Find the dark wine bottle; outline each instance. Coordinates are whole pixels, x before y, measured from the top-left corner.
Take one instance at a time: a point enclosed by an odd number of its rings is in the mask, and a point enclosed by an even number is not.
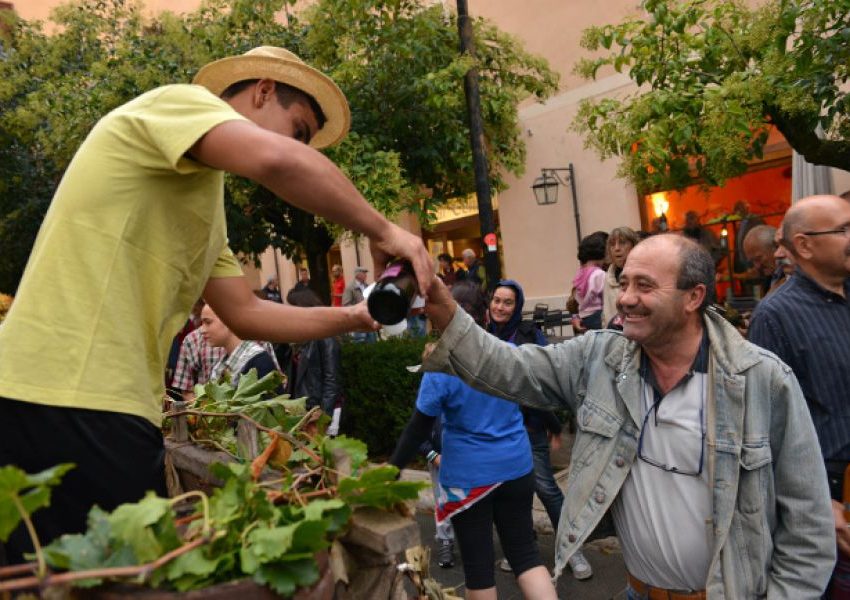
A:
[[[375,284],[367,300],[368,311],[375,320],[384,325],[390,325],[398,323],[405,319],[410,311],[411,305],[418,293],[418,288],[414,272],[410,263],[404,259],[392,263],[386,268]]]

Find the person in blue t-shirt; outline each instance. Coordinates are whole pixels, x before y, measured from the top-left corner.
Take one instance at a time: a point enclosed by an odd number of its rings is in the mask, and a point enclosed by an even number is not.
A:
[[[535,486],[530,443],[518,405],[473,389],[456,377],[440,373],[424,373],[414,414],[404,431],[389,462],[403,469],[430,433],[435,419],[439,416],[443,423],[442,446],[436,516],[438,522],[451,518],[462,560],[468,599],[496,598],[493,566],[495,562],[492,529],[495,524],[505,555],[517,578],[517,582],[526,598],[555,599],[556,594],[548,572],[542,561],[533,529],[532,503]],[[454,299],[482,325],[486,309],[486,301],[475,283],[460,282],[451,289]]]

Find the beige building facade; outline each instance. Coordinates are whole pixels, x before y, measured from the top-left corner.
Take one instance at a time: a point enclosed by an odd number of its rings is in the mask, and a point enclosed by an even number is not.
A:
[[[582,99],[631,94],[637,90],[625,75],[601,71],[597,80],[586,82],[572,73],[576,60],[589,54],[579,46],[582,32],[587,26],[618,22],[625,16],[642,12],[638,0],[523,0],[469,0],[470,15],[486,17],[523,41],[528,51],[545,57],[561,77],[559,91],[544,104],[529,101],[518,107],[522,134],[528,150],[524,175],[508,178],[509,187],[497,197],[500,250],[504,276],[516,279],[525,287],[528,306],[540,301],[554,307],[563,307],[572,279],[578,267],[576,226],[570,186],[560,186],[557,204],[537,205],[530,187],[544,168],[563,168],[573,164],[578,214],[582,235],[626,225],[636,229],[645,228],[654,216],[649,204],[625,181],[616,177],[617,161],[601,161],[592,151],[584,148],[582,138],[569,129]],[[443,211],[434,231],[422,232],[434,254],[447,250],[457,258],[467,245],[480,251],[475,210],[462,207]],[[269,276],[279,276],[282,290],[287,290],[297,281],[296,266],[271,250],[262,257],[260,268],[246,267],[246,275],[260,288]],[[340,262],[349,280],[357,263],[372,267],[367,243],[343,239],[331,254],[331,262]],[[21,17],[44,19],[58,0],[26,0],[14,3]],[[145,0],[148,10],[181,12],[197,6],[197,0]],[[768,149],[772,166],[787,164],[790,173],[791,151],[780,135]],[[839,192],[850,189],[850,173],[832,170],[833,189]],[[414,218],[405,217],[399,220],[406,228],[421,232]],[[448,10],[454,10],[455,0],[441,0]]]

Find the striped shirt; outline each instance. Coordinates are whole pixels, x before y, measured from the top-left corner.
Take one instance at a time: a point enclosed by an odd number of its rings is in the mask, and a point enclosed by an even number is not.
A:
[[[844,283],[845,297],[826,290],[798,268],[788,282],[760,302],[753,315],[749,330],[750,341],[775,353],[792,368],[800,384],[811,413],[824,458],[836,461],[850,461],[850,301],[850,277]]]

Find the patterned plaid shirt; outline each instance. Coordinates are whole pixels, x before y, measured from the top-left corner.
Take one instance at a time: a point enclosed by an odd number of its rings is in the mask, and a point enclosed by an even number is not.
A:
[[[213,366],[227,354],[224,348],[210,346],[206,341],[199,327],[190,333],[183,339],[172,383],[172,387],[182,391],[191,391],[195,384],[203,384],[209,381]]]

